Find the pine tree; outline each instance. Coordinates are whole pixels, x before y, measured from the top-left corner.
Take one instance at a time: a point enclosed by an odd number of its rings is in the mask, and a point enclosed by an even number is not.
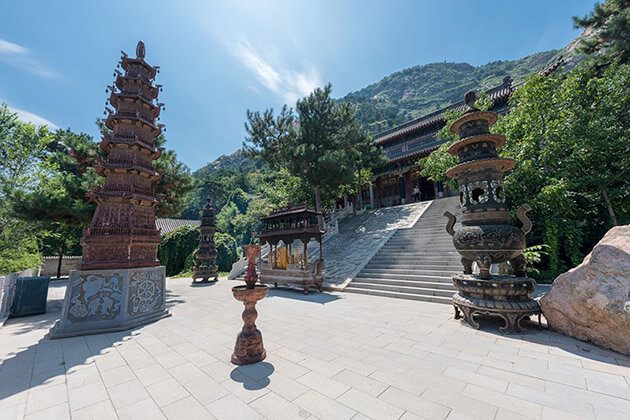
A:
[[[593,11],[588,15],[582,18],[574,17],[574,26],[589,29],[593,32],[591,36],[587,36],[582,40],[581,49],[587,54],[599,54],[600,58],[606,61],[613,61],[617,60],[621,63],[626,63],[630,58],[630,0],[606,0],[605,2],[596,4]]]

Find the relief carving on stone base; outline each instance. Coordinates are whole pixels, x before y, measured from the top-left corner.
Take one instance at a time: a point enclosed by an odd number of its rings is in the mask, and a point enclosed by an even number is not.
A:
[[[74,322],[78,322],[90,320],[108,320],[116,318],[121,313],[121,302],[122,298],[121,287],[121,281],[118,275],[114,274],[109,276],[91,274],[86,276],[81,276],[73,280],[71,285],[72,289],[68,318]]]
[[[164,291],[162,286],[163,280],[160,270],[135,271],[131,276],[129,288],[129,306],[128,311],[130,315],[135,315],[159,310],[164,301],[163,296]]]

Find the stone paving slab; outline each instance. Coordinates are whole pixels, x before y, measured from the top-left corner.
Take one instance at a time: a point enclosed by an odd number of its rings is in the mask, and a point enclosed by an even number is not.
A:
[[[268,356],[263,363],[238,368],[229,362],[236,334],[240,330],[242,305],[233,299],[229,288],[237,283],[223,279],[216,285],[191,288],[188,279],[168,279],[168,303],[173,317],[127,332],[52,340],[45,337],[58,315],[59,301],[63,295],[63,284],[54,284],[50,295],[53,311],[45,315],[10,320],[0,331],[0,419],[134,419],[362,419],[576,419],[628,419],[630,411],[630,358],[546,330],[540,331],[532,325],[528,335],[505,336],[495,332],[497,325],[488,323],[478,332],[455,321],[450,306],[353,294],[331,293],[303,295],[295,291],[271,290],[268,298],[259,303],[258,325],[263,334]]]

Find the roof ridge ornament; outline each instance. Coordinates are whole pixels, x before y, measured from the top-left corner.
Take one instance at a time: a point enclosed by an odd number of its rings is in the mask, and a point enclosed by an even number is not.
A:
[[[139,40],[136,49],[136,54],[137,58],[142,59],[144,59],[145,55],[145,45],[143,41],[141,40]]]
[[[476,91],[472,90],[467,92],[466,93],[464,97],[464,101],[467,107],[467,112],[474,111],[478,111],[478,110],[475,106],[475,105],[477,98]]]

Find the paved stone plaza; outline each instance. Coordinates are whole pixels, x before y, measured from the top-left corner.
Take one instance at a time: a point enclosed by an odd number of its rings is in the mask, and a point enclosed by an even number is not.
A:
[[[233,299],[229,288],[237,283],[224,280],[206,287],[191,287],[189,279],[168,279],[168,304],[173,316],[148,326],[128,332],[49,341],[44,337],[58,315],[62,285],[52,282],[48,315],[10,320],[0,331],[0,418],[5,419],[163,418],[272,419],[450,419],[467,418],[490,419],[559,419],[572,418],[627,419],[630,415],[630,359],[552,332],[533,329],[525,336],[501,336],[493,325],[476,332],[453,319],[451,306],[352,294],[303,294],[292,291],[270,291],[270,297],[260,302],[258,325],[263,334],[268,355],[266,362],[237,368],[229,363],[236,335],[240,329],[242,305]]]

